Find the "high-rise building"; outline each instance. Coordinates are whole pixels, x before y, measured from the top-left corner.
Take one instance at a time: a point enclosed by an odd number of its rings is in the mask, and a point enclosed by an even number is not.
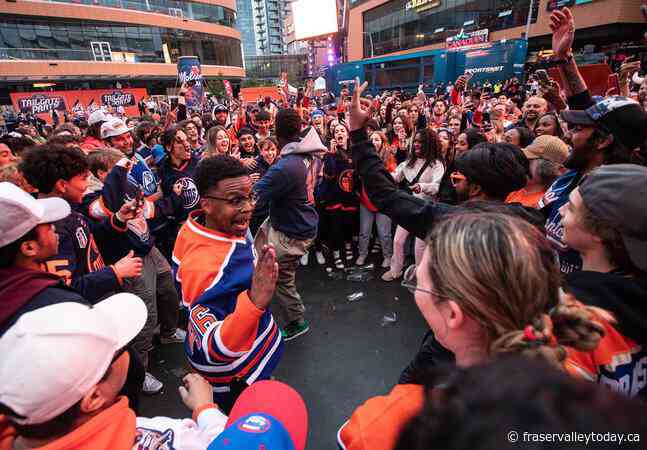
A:
[[[238,27],[242,37],[245,57],[279,55],[284,55],[288,52],[284,37],[284,20],[289,11],[291,0],[237,0],[238,10]]]

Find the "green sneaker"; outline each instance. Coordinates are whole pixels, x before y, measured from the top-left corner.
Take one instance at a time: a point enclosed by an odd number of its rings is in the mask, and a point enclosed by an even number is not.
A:
[[[303,322],[294,321],[286,325],[281,331],[282,336],[284,341],[288,341],[293,339],[308,332],[310,328],[308,321],[304,320]]]

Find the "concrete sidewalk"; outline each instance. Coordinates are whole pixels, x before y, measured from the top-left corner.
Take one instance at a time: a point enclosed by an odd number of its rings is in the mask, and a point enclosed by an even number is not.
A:
[[[336,434],[338,429],[355,409],[370,397],[387,393],[397,381],[401,371],[410,361],[417,351],[427,327],[414,302],[413,295],[396,282],[386,283],[378,279],[384,270],[375,269],[375,279],[367,282],[336,281],[330,278],[322,268],[311,261],[311,266],[298,270],[297,283],[307,309],[306,316],[311,324],[311,332],[285,344],[285,351],[281,362],[274,374],[276,378],[294,387],[304,397],[309,413],[308,449],[319,450],[336,448]],[[162,394],[143,398],[141,414],[147,416],[161,415],[175,417],[188,417],[190,413],[181,402],[177,389],[186,370],[183,347],[179,344],[163,346],[154,353],[152,372],[166,384]],[[347,295],[361,290],[367,295],[355,302],[348,302]],[[385,316],[393,317],[394,312],[397,319],[394,324],[384,320]]]

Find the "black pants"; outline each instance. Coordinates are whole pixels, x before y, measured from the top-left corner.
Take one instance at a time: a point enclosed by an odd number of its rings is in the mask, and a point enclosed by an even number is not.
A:
[[[453,353],[442,346],[435,338],[433,331],[429,330],[424,337],[420,348],[413,360],[403,371],[397,384],[424,384],[424,380],[421,379],[426,371],[432,368],[455,365],[455,358]]]
[[[333,210],[326,210],[323,216],[320,220],[320,225],[325,233],[322,236],[325,245],[332,251],[339,251],[342,255],[345,250],[345,243],[351,243],[354,235],[357,235],[358,223],[358,210],[350,211],[346,211],[339,209]]]

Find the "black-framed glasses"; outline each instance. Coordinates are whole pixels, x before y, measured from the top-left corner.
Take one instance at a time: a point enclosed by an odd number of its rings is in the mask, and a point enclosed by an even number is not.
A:
[[[245,197],[243,196],[239,196],[230,198],[211,196],[203,195],[202,197],[204,198],[223,201],[227,203],[231,206],[237,209],[242,210],[247,203],[253,206],[257,203],[258,197],[256,193],[252,192],[249,196]]]
[[[411,264],[406,270],[403,275],[403,280],[400,285],[406,288],[413,294],[417,291],[423,292],[428,294],[435,298],[439,299],[448,298],[448,297],[436,291],[431,290],[418,287],[416,274],[417,266]]]

